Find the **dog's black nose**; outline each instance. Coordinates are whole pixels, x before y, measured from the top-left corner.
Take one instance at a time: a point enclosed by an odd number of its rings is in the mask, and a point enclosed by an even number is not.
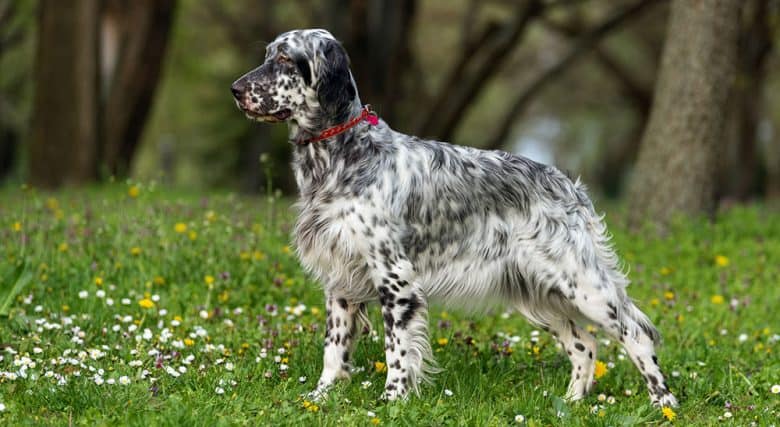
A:
[[[236,99],[242,99],[245,90],[245,86],[243,83],[239,82],[235,82],[231,87],[231,91],[233,95]]]

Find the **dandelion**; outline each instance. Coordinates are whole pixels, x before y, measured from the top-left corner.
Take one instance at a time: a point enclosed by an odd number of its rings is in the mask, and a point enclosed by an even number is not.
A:
[[[716,305],[717,305],[724,304],[722,303],[726,300],[723,297],[723,295],[712,295],[714,296],[710,297],[710,302]]]
[[[184,345],[189,347],[194,345],[194,340],[190,338],[185,338],[183,341]]]
[[[143,308],[148,309],[154,307],[155,305],[153,301],[147,298],[145,298],[141,300],[137,303]]]
[[[516,423],[521,424],[525,422],[525,418],[524,415],[520,414],[516,414],[518,415],[515,415],[514,420]]]
[[[662,413],[664,417],[665,418],[670,421],[673,421],[677,416],[677,415],[671,407],[665,406],[662,409]]]
[[[188,238],[192,241],[196,240],[198,236],[197,232],[194,231],[190,231],[188,234]]]
[[[163,277],[159,276],[155,276],[153,280],[153,283],[157,285],[163,285],[165,284],[165,280]]]
[[[139,188],[135,185],[133,185],[129,187],[128,192],[128,196],[132,198],[137,198],[140,192]]]
[[[730,263],[730,261],[728,257],[721,255],[717,255],[715,258],[715,264],[719,267],[727,267]]]
[[[381,420],[379,418],[375,417],[371,419],[371,423],[374,425],[376,425],[380,424]]]
[[[670,291],[665,291],[663,295],[666,300],[672,300],[676,297],[675,296],[674,292]]]
[[[440,346],[444,346],[448,344],[448,338],[442,337],[444,338],[439,338],[437,341]]]
[[[100,286],[102,286],[104,281],[102,277],[96,277],[94,280],[95,285]]]
[[[594,378],[599,379],[602,377],[606,374],[608,370],[606,365],[603,361],[597,360],[595,364]]]
[[[187,224],[180,222],[175,224],[174,229],[175,232],[181,234],[186,232],[187,230]]]
[[[18,222],[14,222],[12,226],[12,230],[15,232],[20,232],[22,229],[22,223],[17,221]]]
[[[204,282],[208,285],[212,285],[214,283],[215,279],[214,277],[210,275],[206,275],[204,278]]]
[[[780,384],[774,384],[771,388],[770,390],[772,394],[780,394]]]
[[[670,268],[663,266],[660,270],[660,274],[664,276],[670,275],[672,271]]]
[[[64,242],[58,245],[58,251],[63,253],[68,251],[69,247],[68,243]]]
[[[140,247],[132,247],[130,250],[130,254],[134,256],[136,256],[140,255],[142,251]]]

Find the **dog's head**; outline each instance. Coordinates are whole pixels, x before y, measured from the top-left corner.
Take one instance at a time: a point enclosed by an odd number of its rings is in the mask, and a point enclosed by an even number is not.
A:
[[[349,69],[349,59],[343,47],[328,31],[320,29],[307,29],[283,33],[267,46],[264,63],[235,81],[231,89],[238,106],[250,119],[269,122],[291,121],[306,130],[313,131],[347,120],[355,105],[360,105],[355,84]]]

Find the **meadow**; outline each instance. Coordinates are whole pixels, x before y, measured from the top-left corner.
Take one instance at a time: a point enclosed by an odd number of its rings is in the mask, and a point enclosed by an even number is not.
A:
[[[571,368],[551,336],[539,331],[514,314],[497,311],[478,317],[433,306],[430,312],[431,340],[442,372],[416,396],[405,402],[381,402],[385,372],[379,307],[370,308],[373,327],[359,342],[351,381],[339,384],[323,401],[311,402],[301,396],[314,388],[320,371],[325,311],[319,286],[301,270],[289,241],[294,214],[286,201],[279,198],[173,192],[150,183],[124,182],[98,188],[47,193],[24,186],[0,191],[0,425],[472,425],[476,426],[617,425],[780,425],[780,212],[764,205],[724,209],[713,224],[703,220],[679,221],[665,238],[651,233],[629,234],[623,225],[621,207],[609,207],[606,219],[633,282],[628,292],[661,330],[664,342],[658,354],[670,387],[681,401],[679,409],[652,408],[641,377],[616,342],[601,334],[595,391],[583,401],[571,405],[562,400]]]

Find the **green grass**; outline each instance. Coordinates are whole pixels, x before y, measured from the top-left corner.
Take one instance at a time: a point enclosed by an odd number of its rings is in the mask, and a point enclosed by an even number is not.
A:
[[[668,423],[658,409],[651,407],[639,374],[614,342],[600,346],[599,359],[610,366],[586,401],[569,405],[560,400],[569,378],[569,364],[546,333],[533,338],[533,328],[520,318],[498,312],[476,318],[433,306],[430,317],[434,353],[443,370],[418,398],[389,404],[379,400],[385,380],[373,362],[383,361],[379,309],[370,310],[378,336],[362,337],[355,356],[357,371],[350,382],[339,384],[325,401],[312,404],[299,397],[314,387],[321,367],[324,310],[318,285],[303,273],[288,245],[292,214],[284,203],[225,194],[205,195],[180,194],[136,183],[137,197],[129,196],[130,183],[103,188],[49,194],[27,189],[0,190],[0,364],[0,425],[306,425],[508,425],[521,413],[528,425],[620,425]],[[659,354],[671,388],[682,402],[675,425],[713,425],[729,410],[734,425],[767,425],[780,423],[780,395],[770,391],[780,380],[780,214],[763,207],[736,208],[720,215],[715,225],[693,221],[678,223],[667,238],[628,234],[620,226],[620,212],[607,216],[619,252],[632,271],[630,293],[655,322],[665,338]],[[155,307],[144,308],[139,300]]]

